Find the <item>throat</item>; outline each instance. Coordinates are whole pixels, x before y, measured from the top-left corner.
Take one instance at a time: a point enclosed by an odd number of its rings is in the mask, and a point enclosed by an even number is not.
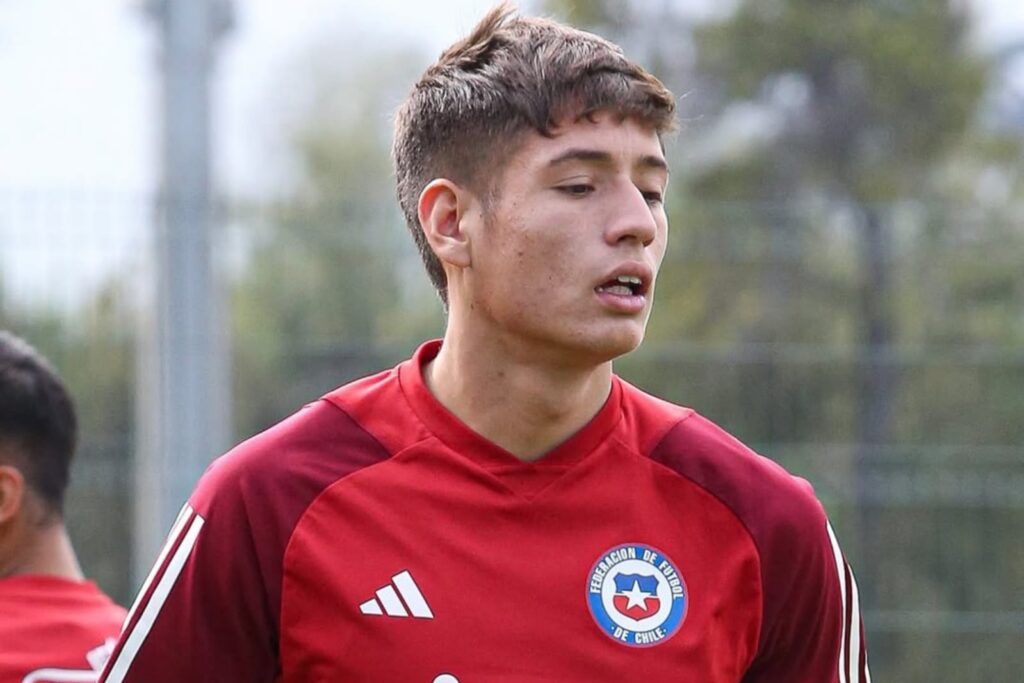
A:
[[[424,378],[430,391],[445,407],[475,432],[526,462],[538,460],[583,428],[602,408],[611,390],[611,363],[584,374],[554,373],[537,368],[508,365],[476,375],[460,365],[455,372],[443,362],[442,354],[425,368]]]
[[[489,440],[505,449],[524,462],[536,462],[584,428],[600,410],[607,395],[585,410],[571,409],[559,414],[536,410],[527,405],[514,406],[481,418],[479,428],[467,422],[476,431]]]

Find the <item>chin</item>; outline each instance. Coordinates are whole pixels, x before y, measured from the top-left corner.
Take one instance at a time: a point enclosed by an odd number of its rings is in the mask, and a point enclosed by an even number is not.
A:
[[[579,354],[597,364],[611,361],[635,350],[639,347],[644,337],[644,328],[623,325],[611,330],[594,331],[574,340]]]
[[[615,340],[615,342],[609,345],[609,353],[611,356],[611,360],[635,351],[641,344],[645,335],[641,333],[619,340]]]

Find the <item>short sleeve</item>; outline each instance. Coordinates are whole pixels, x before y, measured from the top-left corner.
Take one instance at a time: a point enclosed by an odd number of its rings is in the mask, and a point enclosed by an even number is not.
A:
[[[273,681],[277,670],[276,629],[264,579],[259,570],[261,564],[244,499],[237,487],[227,487],[217,472],[208,472],[176,521],[156,563],[126,619],[124,631],[101,680],[110,683],[156,683],[176,681],[223,680],[254,682]]]
[[[866,683],[870,681],[856,583],[831,527],[820,510],[806,523],[780,529],[766,551],[773,555],[762,559],[765,566],[764,618],[758,652],[742,683]]]

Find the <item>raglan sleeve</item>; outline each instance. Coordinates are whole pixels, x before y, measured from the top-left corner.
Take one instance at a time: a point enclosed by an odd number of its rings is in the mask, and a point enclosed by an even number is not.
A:
[[[743,683],[870,683],[867,656],[856,583],[824,511],[807,483],[798,479],[800,503],[790,508],[793,512],[778,523],[762,548],[763,616],[757,654],[743,679]]]
[[[129,612],[118,642],[99,681],[110,683],[153,683],[195,681],[273,682],[278,672],[277,621],[282,550],[285,539],[274,539],[274,525],[261,508],[244,453],[229,453],[210,466],[175,522],[155,564]]]

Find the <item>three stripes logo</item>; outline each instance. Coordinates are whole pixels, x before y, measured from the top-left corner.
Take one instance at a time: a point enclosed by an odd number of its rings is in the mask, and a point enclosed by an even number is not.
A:
[[[410,573],[407,569],[393,576],[390,583],[377,590],[374,597],[359,605],[360,612],[366,615],[397,617],[401,618],[410,617],[433,620],[434,616],[423,595]]]

